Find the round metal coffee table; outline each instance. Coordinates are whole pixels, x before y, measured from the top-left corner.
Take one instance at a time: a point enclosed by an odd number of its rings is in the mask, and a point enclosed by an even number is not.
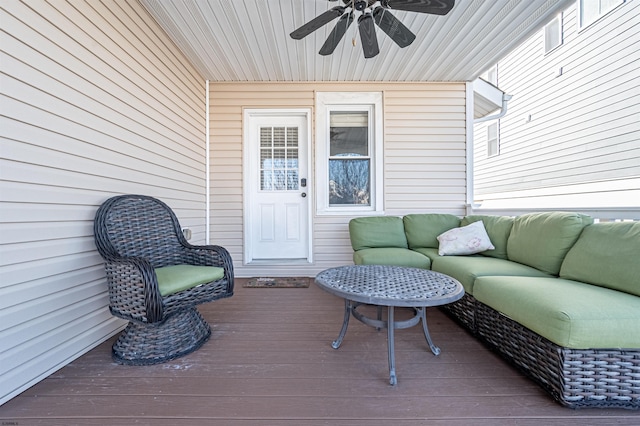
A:
[[[315,281],[318,286],[328,292],[345,299],[345,309],[343,325],[338,338],[331,344],[334,349],[339,348],[345,336],[351,315],[367,325],[378,328],[387,328],[388,352],[390,384],[397,385],[397,378],[395,368],[394,343],[394,330],[411,327],[422,321],[424,335],[434,355],[439,355],[440,349],[433,344],[427,327],[426,308],[450,303],[460,299],[464,294],[464,289],[458,281],[446,275],[428,270],[395,266],[375,265],[355,265],[327,269],[316,276]],[[415,309],[415,317],[402,321],[394,321],[394,307],[407,307]],[[359,305],[375,305],[379,307],[377,319],[368,317],[356,310]],[[381,306],[388,307],[387,321],[381,320]]]

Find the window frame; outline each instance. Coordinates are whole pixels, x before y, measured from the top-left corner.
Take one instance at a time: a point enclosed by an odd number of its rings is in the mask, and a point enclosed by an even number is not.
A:
[[[383,213],[383,129],[382,92],[316,92],[316,99],[316,195],[316,213],[321,215],[341,214],[339,215],[352,214],[362,215]],[[329,205],[329,169],[330,149],[329,143],[330,129],[330,111],[368,111],[369,129],[370,187],[370,203],[366,205]]]

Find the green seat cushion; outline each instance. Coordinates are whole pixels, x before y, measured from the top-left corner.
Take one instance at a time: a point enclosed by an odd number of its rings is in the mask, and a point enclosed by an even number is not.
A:
[[[469,294],[474,295],[475,291],[474,286],[476,278],[484,276],[521,276],[548,277],[549,275],[533,267],[502,259],[477,255],[470,256],[442,256],[433,260],[432,266],[432,270],[451,276],[460,282]]]
[[[576,241],[585,226],[593,223],[593,219],[588,216],[576,213],[564,212],[547,212],[543,213],[534,213],[522,215],[515,218],[512,229],[507,242],[508,259],[534,267],[550,274],[559,275],[561,264],[566,254]]]
[[[402,218],[393,216],[373,216],[371,217],[361,217],[352,219],[349,223],[349,232],[351,244],[354,251],[370,248],[381,248],[385,247],[408,248],[403,226]]]
[[[429,258],[417,252],[401,248],[373,248],[369,249],[364,249],[354,252],[353,257],[354,263],[360,265],[389,265],[411,267],[426,269],[430,269],[431,263]]]
[[[427,213],[423,214],[410,214],[403,217],[404,227],[408,244],[410,249],[419,248],[438,248],[439,244],[437,236],[447,231],[460,225],[460,218],[454,215],[448,214],[436,214]]]
[[[483,215],[472,215],[462,218],[460,225],[462,227],[477,221],[482,221],[490,239],[495,248],[479,253],[485,256],[494,257],[502,259],[507,259],[507,243],[514,221],[514,217],[505,216]]]
[[[586,227],[573,247],[569,250],[561,267],[560,274],[562,278],[585,282],[600,286],[622,291],[640,296],[640,222],[611,222],[609,223],[597,223]]]
[[[182,264],[156,268],[155,271],[161,296],[165,296],[189,289],[197,286],[203,284],[218,280],[224,278],[224,269],[220,267],[206,266],[200,266]]]
[[[584,283],[556,278],[516,277],[496,277],[488,276],[477,278],[474,288],[474,297],[479,301],[504,314],[529,329],[560,346],[575,349],[616,349],[640,348],[640,334],[637,329],[640,322],[640,298],[626,293]]]
[[[430,258],[431,262],[432,266],[433,264],[434,259],[441,257],[438,252],[438,248],[414,248],[412,250]]]

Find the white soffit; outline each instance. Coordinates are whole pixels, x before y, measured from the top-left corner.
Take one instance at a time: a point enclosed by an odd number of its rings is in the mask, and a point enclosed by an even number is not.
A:
[[[476,119],[487,116],[491,113],[496,111],[502,107],[504,92],[495,86],[480,78],[473,81],[474,101],[474,119]]]
[[[147,9],[205,78],[214,82],[271,81],[293,82],[304,81],[392,81],[405,82],[440,81],[472,81],[575,0],[458,0],[450,13],[444,16],[398,11],[391,12],[416,35],[416,41],[402,50],[380,29],[376,29],[381,54],[368,60],[363,57],[355,22],[332,55],[324,57],[317,53],[334,25],[335,20],[301,40],[292,40],[289,33],[338,3],[325,0],[139,0]],[[357,46],[352,45],[352,37],[357,38]]]

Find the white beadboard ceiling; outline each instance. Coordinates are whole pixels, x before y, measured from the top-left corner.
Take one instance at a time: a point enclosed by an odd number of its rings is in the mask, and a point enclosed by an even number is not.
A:
[[[379,27],[377,33],[381,54],[371,59],[363,58],[355,21],[334,53],[325,57],[317,53],[336,21],[331,22],[302,40],[293,40],[288,33],[339,3],[323,0],[140,0],[205,78],[214,82],[313,81],[472,81],[525,39],[544,26],[549,20],[575,0],[458,0],[448,16],[438,16],[412,12],[392,11],[395,16],[417,36],[413,44],[401,50]],[[355,36],[358,45],[351,45]]]

